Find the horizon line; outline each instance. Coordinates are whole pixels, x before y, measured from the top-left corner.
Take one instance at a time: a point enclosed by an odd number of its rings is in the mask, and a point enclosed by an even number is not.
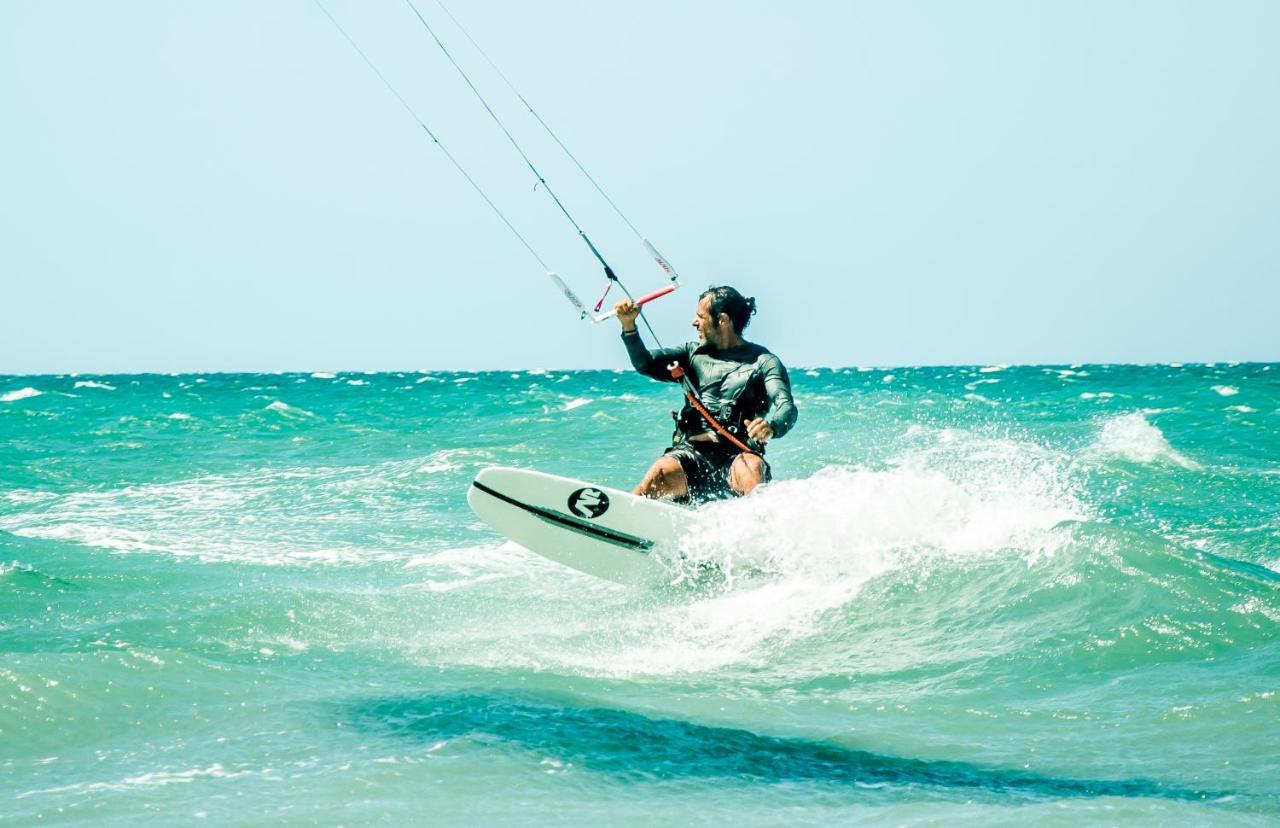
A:
[[[574,368],[513,367],[509,368],[428,368],[406,369],[294,369],[260,370],[96,371],[0,373],[0,379],[37,378],[115,377],[281,375],[302,375],[306,376],[356,374],[370,376],[388,374],[423,375],[435,374],[570,373],[635,373],[633,368]],[[904,364],[818,365],[793,365],[788,367],[788,372],[807,371],[853,371],[862,373],[878,371],[921,369],[986,369],[990,371],[1027,368],[1149,367],[1200,368],[1280,365],[1278,360],[1238,360],[1115,362],[939,363]]]

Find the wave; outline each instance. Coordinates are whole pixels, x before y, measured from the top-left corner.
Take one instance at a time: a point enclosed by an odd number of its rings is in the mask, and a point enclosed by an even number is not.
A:
[[[13,402],[40,396],[45,393],[32,387],[25,387],[23,388],[8,392],[0,396],[0,402]]]
[[[287,418],[310,418],[315,416],[312,412],[296,407],[290,405],[278,400],[276,400],[265,406],[264,410],[278,413]]]
[[[448,624],[434,613],[428,627],[419,627],[408,612],[399,631],[368,630],[371,637],[423,664],[538,672],[630,681],[707,681],[763,691],[821,692],[824,698],[921,704],[939,693],[965,693],[970,706],[1027,698],[1009,689],[1043,678],[1065,694],[1075,687],[1096,688],[1100,677],[1136,674],[1168,664],[1228,663],[1280,639],[1280,576],[1267,569],[1177,547],[1153,535],[1090,521],[1070,521],[1036,532],[1035,548],[915,551],[826,567],[815,557],[795,571],[736,579],[707,588],[692,584],[662,594],[637,594],[568,572],[512,546],[456,552],[451,565],[425,557],[412,570],[422,575],[421,589],[451,596]],[[1174,679],[1146,691],[1141,704],[1167,710],[1189,691]]]
[[[1100,431],[1094,442],[1084,452],[1085,458],[1117,458],[1128,462],[1142,464],[1172,464],[1188,470],[1200,470],[1201,466],[1174,449],[1159,428],[1149,422],[1141,412],[1132,412],[1113,417],[1102,422]]]
[[[31,566],[24,564],[16,560],[5,563],[0,561],[0,582],[8,582],[14,590],[23,592],[32,591],[51,591],[60,592],[75,588],[75,584],[60,578],[49,575]]]
[[[698,532],[664,553],[673,570],[673,589],[663,594],[636,595],[554,566],[511,545],[474,551],[476,566],[465,574],[467,604],[503,603],[502,620],[460,613],[458,627],[438,631],[422,656],[431,661],[499,669],[535,669],[611,678],[730,675],[774,686],[817,680],[829,688],[895,683],[896,692],[959,680],[966,673],[1014,678],[1026,672],[1115,670],[1170,661],[1226,657],[1280,634],[1280,580],[1272,570],[1177,546],[1159,535],[1108,524],[1084,498],[1072,454],[1010,439],[994,439],[955,430],[919,430],[916,445],[885,468],[831,466],[806,479],[776,482],[749,498],[702,506]],[[419,564],[425,579],[436,586],[446,584],[428,557]],[[509,580],[523,569],[529,582],[512,595]]]
[[[213,475],[177,481],[62,494],[10,491],[6,499],[19,504],[38,504],[38,509],[0,516],[0,528],[16,536],[74,543],[116,553],[160,554],[209,562],[235,562],[258,565],[344,566],[380,561],[398,561],[447,544],[408,530],[396,538],[385,530],[391,525],[431,525],[439,492],[462,490],[455,473],[469,474],[492,461],[492,454],[482,449],[447,449],[416,457],[361,466],[266,469],[234,475]]]

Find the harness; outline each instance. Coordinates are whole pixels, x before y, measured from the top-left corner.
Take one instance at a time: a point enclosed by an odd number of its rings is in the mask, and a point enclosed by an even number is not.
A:
[[[681,383],[687,402],[717,433],[743,452],[763,458],[762,452],[753,449],[739,439],[715,417],[706,408],[699,399],[687,377],[683,368],[678,362],[674,361],[667,366],[673,379]],[[677,423],[681,423],[681,418],[677,417]]]

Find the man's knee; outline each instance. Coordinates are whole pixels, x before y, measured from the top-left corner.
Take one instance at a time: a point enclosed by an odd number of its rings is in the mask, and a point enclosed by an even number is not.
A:
[[[735,461],[735,468],[740,472],[762,480],[764,475],[764,471],[763,460],[756,454],[739,454]]]
[[[650,497],[677,496],[687,492],[687,482],[683,469],[678,460],[668,456],[658,457],[652,465],[642,481],[635,489],[634,494]]]
[[[763,460],[757,455],[743,453],[734,459],[731,469],[730,482],[733,489],[741,494],[745,494],[764,481],[765,475]]]

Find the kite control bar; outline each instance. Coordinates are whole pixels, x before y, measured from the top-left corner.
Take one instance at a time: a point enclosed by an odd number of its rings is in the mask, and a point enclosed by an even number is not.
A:
[[[635,301],[635,305],[639,308],[652,301],[675,291],[679,285],[672,284],[641,297]],[[616,310],[611,310],[603,314],[592,317],[594,322],[599,323],[616,316]]]

